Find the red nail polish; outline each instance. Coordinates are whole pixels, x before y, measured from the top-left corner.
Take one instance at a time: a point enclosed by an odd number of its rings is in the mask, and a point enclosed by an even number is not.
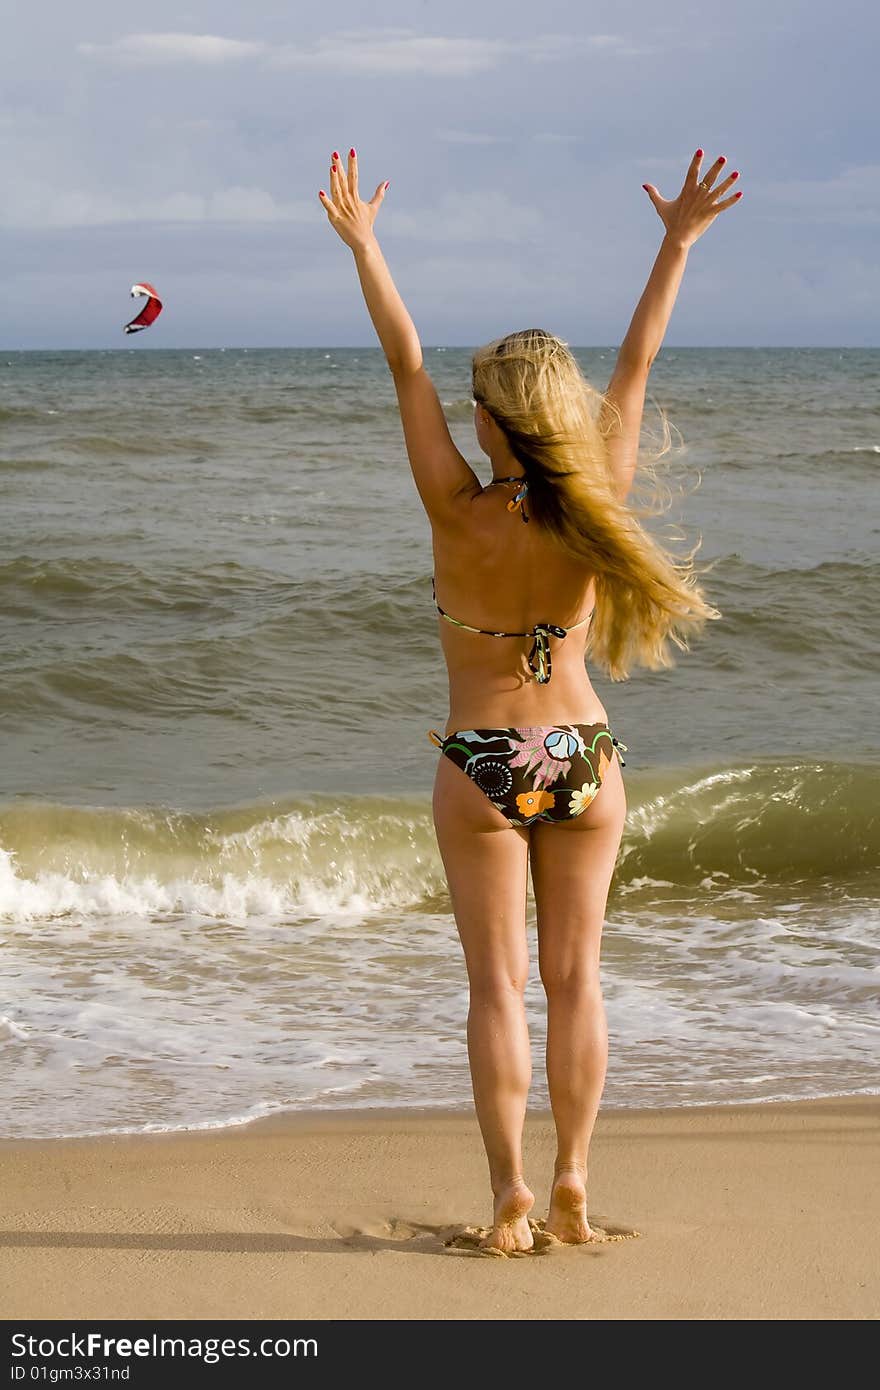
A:
[[[704,153],[702,149],[698,149],[696,153],[697,157],[703,157],[703,153]]]
[[[322,189],[323,190],[319,190],[319,197],[323,197],[322,198],[326,196],[324,190]]]
[[[735,198],[741,198],[742,196],[742,191],[740,191],[735,194]]]
[[[726,157],[720,155],[719,160],[718,159],[719,164],[724,164],[726,161]]]
[[[351,158],[355,158],[355,149],[352,147],[349,152],[349,154]]]
[[[389,186],[389,182],[391,181],[386,181],[384,186],[386,190]]]
[[[732,171],[731,175],[730,176],[731,178],[735,178],[739,176],[739,171]]]
[[[339,155],[338,152],[334,151],[332,157],[334,161],[339,159]]]

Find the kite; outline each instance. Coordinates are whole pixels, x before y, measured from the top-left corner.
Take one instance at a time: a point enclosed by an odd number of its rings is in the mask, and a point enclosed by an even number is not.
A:
[[[161,312],[163,306],[154,287],[146,282],[133,285],[131,292],[132,297],[146,297],[147,301],[144,307],[136,317],[124,327],[124,334],[130,334],[140,331],[150,326],[157,318]]]

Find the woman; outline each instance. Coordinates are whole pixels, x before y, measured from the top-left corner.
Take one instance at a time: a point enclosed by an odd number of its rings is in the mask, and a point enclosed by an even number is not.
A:
[[[381,253],[372,226],[389,184],[381,183],[368,203],[359,198],[357,158],[352,148],[345,169],[334,151],[328,193],[319,194],[333,228],[352,250],[366,303],[394,379],[411,467],[434,534],[435,600],[450,682],[450,708],[445,735],[430,734],[440,749],[433,802],[434,822],[469,976],[468,1046],[476,1110],[487,1154],[494,1201],[493,1226],[483,1244],[508,1252],[533,1246],[528,1216],[535,1200],[524,1179],[521,1144],[532,1065],[523,998],[528,968],[526,889],[530,864],[536,906],[540,972],[548,1002],[547,1075],[558,1144],[546,1229],[565,1243],[585,1242],[592,1236],[585,1209],[588,1150],[606,1074],[607,1032],[599,976],[601,930],[627,809],[617,741],[584,667],[587,651],[613,679],[624,679],[634,663],[654,669],[671,665],[669,641],[681,647],[717,613],[703,598],[690,557],[678,561],[648,536],[627,500],[636,473],[643,407],[650,366],[661,346],[691,245],[740,194],[722,200],[738,172],[717,184],[724,156],[701,179],[698,149],[677,199],[665,201],[652,185],[644,185],[665,227],[664,240],[603,398],[586,381],[564,343],[539,329],[515,333],[479,349],[472,358],[476,438],[492,464],[492,480],[485,488],[453,442],[433,384],[425,371],[419,339]]]

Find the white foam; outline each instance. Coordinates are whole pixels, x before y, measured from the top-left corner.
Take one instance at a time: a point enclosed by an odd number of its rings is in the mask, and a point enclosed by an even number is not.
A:
[[[0,1015],[0,1041],[7,1039],[28,1040],[28,1034],[25,1029],[15,1023],[5,1015]]]
[[[671,880],[656,879],[646,875],[635,877],[619,885],[617,891],[621,893],[635,892],[649,887],[664,888],[673,888],[677,886]]]
[[[419,870],[419,864],[401,866],[401,872],[363,884],[364,873],[355,860],[345,866],[329,860],[326,873],[284,880],[256,873],[215,872],[211,878],[175,877],[161,883],[154,875],[96,873],[83,868],[78,876],[43,870],[30,879],[17,874],[12,852],[0,850],[0,920],[21,923],[70,916],[89,918],[129,916],[140,918],[180,912],[197,914],[208,918],[273,919],[306,914],[342,914],[352,919],[384,909],[418,902],[431,889],[434,876]],[[244,834],[260,839],[262,828]]]
[[[252,911],[262,889],[231,874],[232,883],[184,884],[196,908],[134,913],[119,884],[99,876],[75,885],[89,910],[14,922],[4,934],[4,970],[11,987],[0,1024],[0,1050],[9,1049],[6,1068],[0,1068],[0,1109],[6,1131],[19,1135],[151,1132],[238,1124],[278,1110],[470,1104],[466,1047],[467,983],[454,921],[448,912],[383,910],[277,912],[280,879],[269,884],[271,914]],[[605,1104],[691,1104],[854,1092],[876,1078],[876,987],[880,953],[880,913],[871,899],[833,898],[828,890],[792,903],[790,887],[760,887],[744,902],[739,885],[713,881],[707,893],[648,884],[651,902],[615,897],[607,924],[603,984],[613,1043]],[[540,1061],[545,1039],[545,1002],[534,963],[534,911],[530,908],[529,931],[533,962],[526,998],[536,1064],[532,1103],[547,1104]],[[49,891],[58,905],[57,885],[34,879],[21,892]],[[5,887],[21,887],[7,853]],[[203,912],[214,894],[230,911]],[[280,817],[280,830],[297,835],[300,829]],[[88,893],[99,894],[105,910],[96,912]],[[345,847],[335,850],[346,873]],[[143,883],[121,884],[133,895]]]

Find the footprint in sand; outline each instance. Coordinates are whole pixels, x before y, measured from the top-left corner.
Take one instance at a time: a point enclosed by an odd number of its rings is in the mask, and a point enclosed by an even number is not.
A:
[[[449,1223],[439,1226],[396,1218],[375,1217],[355,1222],[337,1221],[332,1226],[345,1244],[353,1248],[374,1249],[378,1246],[387,1248],[396,1245],[416,1244],[424,1248],[442,1249],[450,1237],[458,1228]]]
[[[506,1252],[480,1244],[490,1233],[490,1227],[438,1225],[400,1219],[376,1217],[356,1224],[340,1221],[334,1222],[334,1229],[347,1246],[367,1250],[382,1246],[415,1244],[425,1250],[492,1258],[523,1258],[575,1249],[587,1249],[599,1254],[598,1247],[639,1238],[638,1230],[609,1223],[600,1226],[593,1217],[590,1222],[594,1234],[592,1240],[581,1245],[567,1245],[545,1229],[545,1221],[528,1219],[534,1242],[531,1250]]]
[[[640,1233],[634,1229],[614,1226],[594,1224],[594,1218],[589,1218],[594,1237],[590,1241],[577,1245],[566,1244],[545,1229],[545,1221],[528,1219],[534,1242],[531,1250],[506,1252],[492,1247],[483,1246],[481,1242],[490,1234],[490,1227],[465,1226],[445,1241],[445,1248],[451,1252],[493,1258],[526,1258],[568,1250],[585,1248],[598,1253],[596,1247],[638,1238]]]

